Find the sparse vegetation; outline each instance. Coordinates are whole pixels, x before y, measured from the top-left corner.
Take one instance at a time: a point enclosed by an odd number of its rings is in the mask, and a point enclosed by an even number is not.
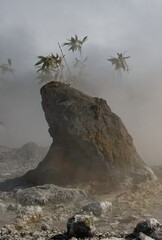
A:
[[[87,36],[80,40],[79,39],[77,35],[74,36],[76,37],[73,37],[63,44],[63,46],[69,46],[69,51],[76,52],[74,51],[79,51],[80,56],[79,60],[76,56],[75,58],[75,62],[73,65],[74,68],[79,70],[78,71],[75,75],[73,70],[72,72],[67,62],[61,46],[58,42],[58,44],[61,54],[61,56],[57,54],[55,55],[51,53],[51,55],[45,56],[38,56],[38,62],[36,62],[35,66],[38,67],[38,71],[37,69],[38,74],[37,78],[41,84],[42,83],[53,81],[63,81],[75,85],[78,80],[81,79],[83,72],[84,67],[87,60],[87,56],[83,61],[82,52],[82,47],[83,43],[87,40]]]
[[[77,35],[73,36],[75,37],[70,37],[72,38],[67,41],[69,42],[66,42],[62,45],[67,46],[69,46],[69,51],[76,52],[74,51],[79,51],[80,55],[80,59],[82,62],[82,46],[84,42],[88,39],[88,36],[86,36],[82,39],[84,40],[79,40]]]
[[[38,56],[39,61],[34,65],[38,68],[38,75],[37,79],[39,79],[41,84],[42,83],[53,81],[63,81],[67,83],[69,83],[76,87],[77,84],[79,80],[83,79],[83,78],[85,71],[84,71],[86,60],[87,62],[88,57],[83,57],[82,48],[83,48],[83,44],[87,41],[88,37],[89,36],[85,36],[81,41],[75,33],[75,36],[67,40],[67,42],[64,42],[62,46],[67,46],[69,51],[75,52],[79,52],[79,57],[75,55],[75,62],[69,68],[69,65],[65,57],[65,55],[61,46],[59,42],[58,45],[61,55],[56,54],[56,55],[52,54],[48,56]],[[107,60],[111,62],[115,67],[115,70],[119,73],[121,78],[121,76],[122,72],[126,72],[128,73],[130,69],[128,66],[127,61],[130,57],[131,56],[124,56],[125,52],[123,53],[117,53],[117,57],[112,57],[108,59]]]
[[[117,53],[117,57],[111,57],[110,59],[106,59],[112,63],[112,65],[115,65],[115,70],[117,70],[121,75],[121,71],[128,72],[130,71],[128,70],[130,70],[126,61],[126,60],[130,58],[130,56],[124,56],[125,53]]]
[[[70,40],[69,38],[67,43],[66,41],[63,45],[63,46],[67,46],[69,47],[69,51],[70,51],[74,52],[79,51],[80,57],[80,59],[76,57],[75,58],[75,63],[73,65],[74,68],[77,69],[78,69],[78,73],[76,77],[76,79],[77,81],[81,79],[82,79],[84,71],[85,63],[87,61],[88,57],[85,57],[83,60],[82,48],[83,44],[87,41],[88,37],[89,36],[86,36],[81,40],[80,41],[78,37],[75,33],[75,36],[70,38]]]
[[[63,75],[63,70],[64,66],[62,62],[63,57],[62,57],[57,54],[55,55],[51,54],[51,55],[45,57],[43,56],[38,56],[39,61],[35,64],[36,68],[37,66],[38,68],[37,72],[39,73],[37,79],[39,79],[41,84],[42,83],[52,81],[59,81],[63,80],[64,76]]]
[[[3,64],[0,65],[0,69],[2,74],[6,74],[7,73],[12,74],[13,78],[16,79],[14,72],[15,71],[12,67],[12,62],[10,58],[8,58],[7,61],[7,63]],[[5,79],[4,78],[0,78],[0,80],[5,81]]]

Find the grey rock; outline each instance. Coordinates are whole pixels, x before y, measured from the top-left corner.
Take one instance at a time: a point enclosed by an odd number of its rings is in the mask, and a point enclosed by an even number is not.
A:
[[[152,218],[145,220],[138,223],[136,227],[135,226],[133,234],[138,237],[141,232],[147,235],[147,236],[151,236],[151,235],[155,230],[159,229],[161,225],[160,224],[157,220],[158,219]]]
[[[7,208],[8,211],[16,211],[17,209],[17,204],[11,203],[10,203]]]
[[[50,227],[47,223],[43,223],[41,227],[41,230],[46,231],[50,229]]]
[[[94,224],[94,220],[92,216],[87,215],[83,215],[79,214],[68,219],[67,226],[67,234],[71,237],[81,238],[92,237],[96,229]]]
[[[33,187],[24,189],[20,189],[15,193],[15,197],[18,202],[24,205],[31,205],[35,204],[44,205],[48,203],[68,203],[77,201],[81,200],[84,201],[87,197],[86,193],[83,191],[78,189],[66,188],[61,187],[51,184],[45,184],[47,185]]]
[[[32,236],[37,237],[41,236],[41,232],[37,230],[34,232],[33,232]]]
[[[93,202],[88,204],[84,206],[83,205],[83,209],[82,207],[83,211],[90,212],[88,213],[92,212],[94,214],[92,215],[99,216],[109,213],[107,212],[111,212],[112,208],[112,203],[107,201],[104,202]]]
[[[152,240],[154,239],[148,236],[143,233],[139,233],[139,239],[142,240]]]
[[[150,237],[156,240],[162,240],[162,228],[158,228],[160,229],[156,229],[153,233],[151,233]]]

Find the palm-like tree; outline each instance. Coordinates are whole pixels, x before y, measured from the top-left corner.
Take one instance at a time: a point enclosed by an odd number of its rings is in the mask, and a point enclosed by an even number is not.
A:
[[[124,56],[125,53],[117,53],[117,57],[111,57],[110,59],[106,59],[112,63],[112,65],[115,65],[115,70],[119,71],[123,70],[125,73],[125,71],[129,72],[129,70],[130,70],[126,61],[126,59],[128,59],[131,57],[129,56]]]
[[[63,67],[64,67],[62,63],[62,57],[57,54],[55,55],[51,54],[51,55],[45,57],[43,56],[38,56],[39,61],[34,65],[37,67],[39,67],[37,71],[39,74],[37,78],[38,79],[39,79],[41,83],[54,80],[56,81],[64,79],[63,78]]]
[[[66,41],[63,45],[64,46],[69,46],[69,51],[71,50],[72,52],[79,51],[81,59],[82,62],[82,46],[84,42],[88,39],[88,36],[86,36],[81,40],[79,40],[77,35],[75,33],[75,35],[73,38],[72,36],[70,40],[69,38],[67,43]]]
[[[14,72],[15,71],[12,67],[12,62],[10,58],[8,58],[7,63],[3,64],[0,65],[0,69],[2,74],[4,74],[9,73],[13,75],[14,79],[16,79]]]
[[[83,61],[82,52],[82,48],[83,44],[88,38],[86,35],[81,41],[75,33],[75,36],[70,38],[71,39],[67,39],[69,40],[63,44],[63,46],[67,46],[69,47],[69,51],[70,51],[74,52],[79,51],[80,57],[80,59],[79,59],[75,57],[75,62],[73,66],[79,70],[77,76],[71,76],[71,78],[75,79],[75,84],[77,84],[77,80],[82,79],[83,77],[84,70],[85,64],[86,60],[87,62],[87,56]]]

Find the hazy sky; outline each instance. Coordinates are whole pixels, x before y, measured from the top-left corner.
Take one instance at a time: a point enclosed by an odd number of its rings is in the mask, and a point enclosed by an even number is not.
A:
[[[85,1],[73,0],[0,0],[0,64],[5,62],[8,57],[11,57],[16,71],[17,82],[9,78],[8,85],[0,88],[0,121],[4,121],[7,126],[7,130],[0,126],[0,145],[20,146],[28,141],[33,141],[44,145],[49,144],[51,140],[48,133],[48,128],[41,107],[41,99],[39,95],[39,86],[36,85],[34,64],[38,55],[47,55],[51,53],[59,52],[57,42],[63,43],[67,39],[76,33],[81,39],[88,34],[88,39],[83,50],[83,54],[88,56],[88,73],[89,77],[81,84],[80,88],[88,93],[106,98],[112,110],[120,116],[134,139],[135,144],[139,153],[146,162],[160,162],[162,159],[162,147],[161,149],[162,135],[161,125],[162,121],[162,85],[161,81],[162,73],[161,61],[162,51],[161,44],[162,46],[162,0],[87,0]],[[125,52],[132,57],[129,62],[131,70],[128,75],[123,75],[120,80],[107,59],[110,55],[114,56],[118,52]],[[65,53],[68,54],[65,48]]]

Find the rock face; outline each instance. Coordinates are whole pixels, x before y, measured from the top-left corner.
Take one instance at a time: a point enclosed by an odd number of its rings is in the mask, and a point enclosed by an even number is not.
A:
[[[28,171],[24,176],[0,184],[0,191],[10,190],[21,186],[25,187],[37,185],[49,184],[62,185],[62,186],[83,184],[88,185],[98,186],[98,189],[107,189],[108,191],[117,187],[121,187],[121,184],[129,182],[131,186],[148,180],[152,180],[154,175],[150,168],[141,160],[136,150],[131,137],[119,117],[113,113],[105,100],[89,96],[77,90],[72,88],[68,85],[60,82],[51,82],[42,87],[41,91],[42,101],[42,105],[46,119],[49,125],[49,133],[54,140],[44,160],[39,163],[36,169]],[[25,159],[30,157],[32,151],[28,151],[26,145],[21,149],[16,151],[16,156],[21,156],[17,158]]]
[[[117,115],[113,113],[105,100],[89,96],[80,91],[72,88],[68,85],[60,82],[51,82],[42,87],[41,91],[42,101],[42,105],[46,119],[49,125],[49,132],[53,140],[53,142],[48,153],[44,159],[35,170],[30,171],[25,175],[25,179],[32,182],[34,184],[41,184],[52,183],[61,185],[96,182],[103,183],[109,187],[113,188],[123,182],[128,177],[137,183],[144,181],[147,179],[151,179],[153,175],[151,171],[140,158],[134,146],[132,138],[123,124],[121,120]]]

